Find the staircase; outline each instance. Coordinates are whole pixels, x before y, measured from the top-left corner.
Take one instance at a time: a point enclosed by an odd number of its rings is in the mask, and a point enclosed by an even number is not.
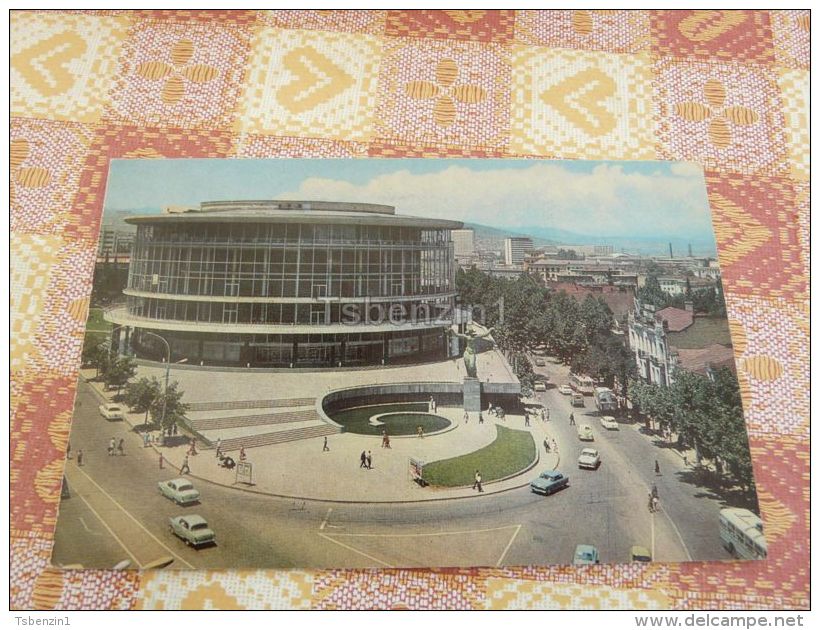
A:
[[[251,448],[329,435],[340,433],[341,428],[324,423],[323,424],[295,429],[262,433],[246,436],[226,439],[222,441],[221,448],[222,452],[235,451],[242,447],[246,449]],[[215,448],[213,445],[202,450],[207,450]]]
[[[255,415],[197,419],[189,419],[189,423],[196,431],[205,431],[236,428],[248,426],[271,425],[295,422],[302,422],[312,420],[322,421],[314,408],[307,409]]]
[[[190,412],[225,410],[260,409],[266,409],[286,407],[294,407],[311,406],[315,404],[315,398],[292,398],[290,399],[254,400],[222,402],[221,401],[207,402],[199,402],[189,403],[188,408]]]

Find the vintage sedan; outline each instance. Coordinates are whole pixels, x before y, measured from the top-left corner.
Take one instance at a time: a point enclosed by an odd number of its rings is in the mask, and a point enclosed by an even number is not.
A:
[[[578,459],[578,466],[579,468],[595,470],[600,466],[601,462],[599,453],[597,449],[587,448],[583,448]]]
[[[124,410],[120,405],[114,404],[102,404],[98,408],[102,416],[108,420],[124,420]]]
[[[600,420],[602,427],[608,430],[615,430],[615,431],[619,430],[619,425],[613,416],[602,416]]]
[[[530,487],[532,492],[539,494],[548,495],[568,486],[569,482],[569,477],[558,471],[544,471],[536,479],[531,482]]]
[[[573,559],[573,565],[591,565],[600,563],[599,552],[595,546],[583,544],[576,545],[576,547]]]
[[[590,426],[588,425],[582,425],[577,428],[578,439],[582,441],[594,441],[594,435]]]
[[[191,482],[183,478],[177,478],[157,483],[161,494],[180,505],[192,504],[200,500],[200,492],[194,488]]]
[[[563,395],[571,395],[573,392],[572,388],[568,385],[565,384],[558,387],[558,391]]]
[[[546,365],[546,361],[544,357],[536,357],[535,361],[535,365],[541,367],[547,366]]]
[[[179,516],[169,519],[171,533],[179,537],[188,545],[193,547],[197,547],[208,544],[215,544],[215,533],[209,528],[207,523],[204,518],[196,514]]]

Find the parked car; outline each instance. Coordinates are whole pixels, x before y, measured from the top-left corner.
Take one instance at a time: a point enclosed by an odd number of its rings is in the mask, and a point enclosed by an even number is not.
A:
[[[577,393],[572,393],[571,404],[574,407],[585,407],[585,400],[583,394]]]
[[[183,478],[177,478],[157,483],[161,494],[180,505],[190,504],[199,501],[200,497],[200,492],[194,488],[191,482]]]
[[[535,365],[541,367],[546,366],[546,361],[544,357],[538,356],[535,360]]]
[[[599,453],[597,449],[587,448],[583,448],[578,459],[578,464],[579,468],[582,468],[596,470],[600,465],[601,461]]]
[[[103,417],[109,420],[124,420],[124,412],[123,408],[119,405],[115,404],[103,404],[99,406],[99,410]]]
[[[580,544],[576,546],[572,564],[577,565],[590,565],[600,563],[599,552],[595,546],[583,544]]]
[[[544,471],[536,479],[532,481],[530,485],[531,491],[538,494],[549,495],[569,485],[569,477],[564,475],[558,471]]]
[[[563,395],[571,395],[573,392],[572,388],[569,385],[565,384],[558,387],[558,391]]]
[[[651,552],[647,548],[640,546],[636,545],[631,547],[630,552],[630,562],[652,562],[652,557]]]
[[[215,533],[209,528],[205,519],[199,515],[195,514],[180,516],[169,518],[170,527],[170,531],[175,535],[182,539],[187,545],[195,547],[211,543],[215,543]]]
[[[603,416],[600,420],[601,426],[608,430],[619,430],[619,425],[613,416]]]
[[[590,426],[588,425],[582,425],[578,427],[577,433],[579,440],[584,441],[594,441],[594,435]]]
[[[546,383],[540,380],[535,382],[534,387],[534,391],[541,392],[545,392],[547,388],[546,387]]]

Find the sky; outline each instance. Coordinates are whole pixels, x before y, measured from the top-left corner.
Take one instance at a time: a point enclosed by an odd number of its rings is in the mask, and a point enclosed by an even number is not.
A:
[[[515,231],[536,226],[553,228],[591,236],[672,237],[702,241],[714,239],[701,166],[682,162],[613,162],[493,159],[377,159],[151,160],[112,160],[105,206],[106,210],[157,209],[169,205],[197,205],[202,201],[235,199],[288,199],[381,203],[395,206],[398,214],[455,219]]]

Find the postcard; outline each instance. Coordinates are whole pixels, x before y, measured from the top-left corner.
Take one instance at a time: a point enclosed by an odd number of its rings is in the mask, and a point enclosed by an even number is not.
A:
[[[145,160],[111,162],[53,555],[56,567],[129,569],[491,567],[531,565],[670,562],[765,558],[767,547],[759,511],[716,247],[702,169],[690,163],[466,159],[236,160]]]

